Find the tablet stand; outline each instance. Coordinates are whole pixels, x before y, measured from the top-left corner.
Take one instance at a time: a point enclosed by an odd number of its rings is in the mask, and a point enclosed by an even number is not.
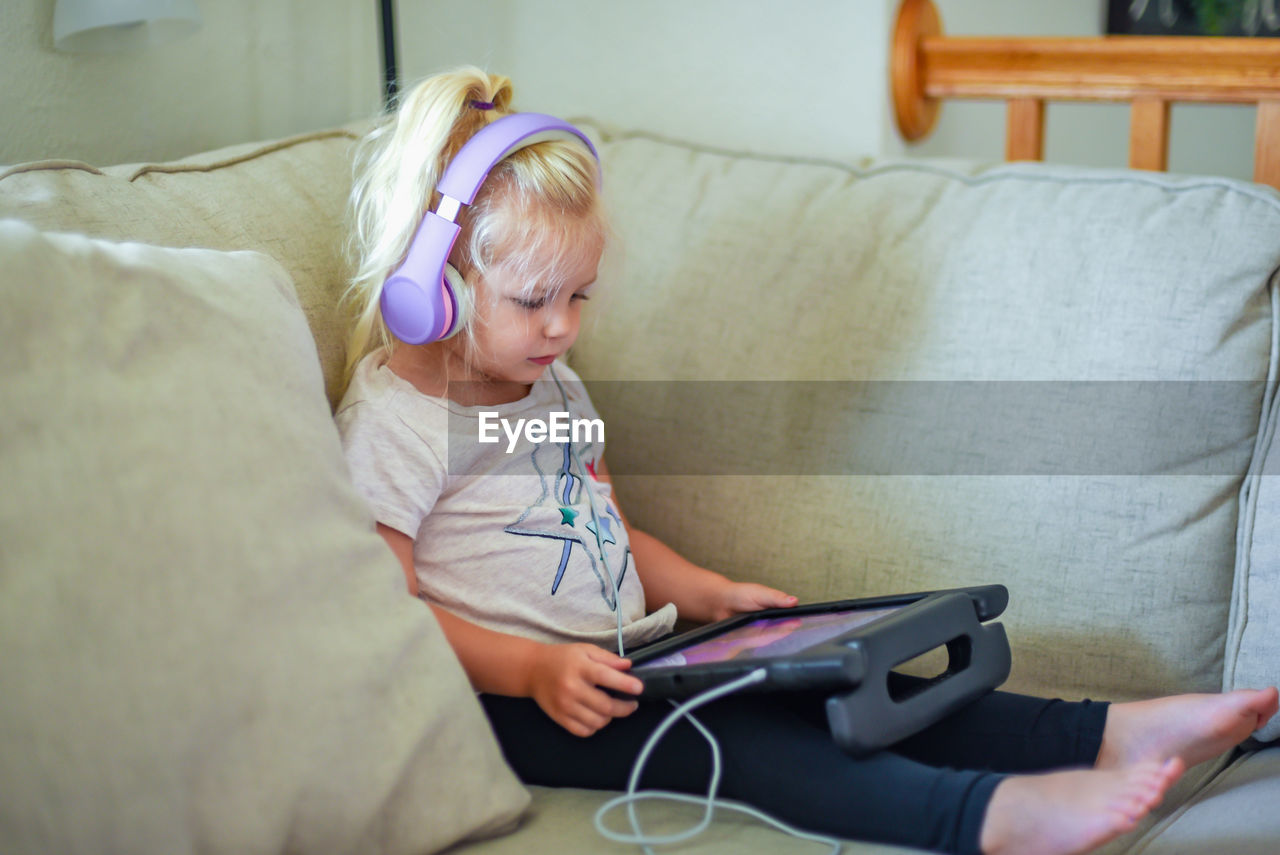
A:
[[[959,591],[932,594],[900,612],[841,638],[839,644],[849,649],[860,663],[863,677],[855,689],[831,696],[825,704],[832,737],[845,751],[856,756],[884,748],[932,724],[1004,682],[1011,669],[1011,654],[1004,628],[999,624],[980,624],[972,597]],[[945,671],[899,695],[890,684],[890,672],[908,661],[945,644],[949,660]]]

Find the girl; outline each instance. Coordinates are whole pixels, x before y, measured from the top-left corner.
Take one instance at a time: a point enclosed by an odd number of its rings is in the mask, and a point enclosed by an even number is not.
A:
[[[483,127],[510,112],[510,81],[469,68],[427,79],[365,141],[352,199],[357,270],[350,292],[358,312],[347,355],[350,384],[336,416],[353,475],[374,509],[378,529],[402,564],[408,589],[430,606],[475,687],[509,763],[531,784],[622,789],[641,745],[669,711],[667,705],[625,699],[643,688],[617,651],[670,633],[676,616],[703,622],[797,601],[780,590],[736,581],[692,564],[651,536],[629,526],[613,493],[598,436],[589,441],[525,444],[517,453],[477,439],[482,418],[514,424],[560,410],[587,421],[598,417],[575,375],[560,361],[576,340],[583,305],[592,294],[607,230],[597,190],[599,164],[585,143],[548,140],[518,149],[499,162],[457,218],[461,228],[449,260],[458,273],[457,310],[467,318],[459,335],[419,345],[398,341],[387,330],[378,307],[384,280],[400,265],[424,215],[442,203],[435,187],[454,158]],[[1069,703],[994,692],[927,730],[869,758],[851,759],[831,742],[819,698],[800,693],[728,696],[698,714],[719,741],[726,761],[720,792],[797,825],[837,835],[956,852],[1081,852],[1134,828],[1184,770],[1237,744],[1276,712],[1277,692],[1271,689],[1123,704]],[[701,794],[709,777],[709,759],[694,728],[683,721],[659,745],[648,765],[647,785]]]

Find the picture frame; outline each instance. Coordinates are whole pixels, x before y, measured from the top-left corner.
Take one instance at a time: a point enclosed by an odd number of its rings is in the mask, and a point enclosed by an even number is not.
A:
[[[1170,35],[1256,37],[1280,37],[1280,0],[1105,0],[1105,32],[1109,35]]]

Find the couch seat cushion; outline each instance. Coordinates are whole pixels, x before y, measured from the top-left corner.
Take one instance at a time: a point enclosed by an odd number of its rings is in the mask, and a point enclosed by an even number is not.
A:
[[[600,806],[618,794],[568,788],[531,787],[533,803],[517,834],[483,841],[466,847],[465,855],[633,855],[639,847],[606,840],[597,833],[593,819]],[[790,837],[761,822],[736,812],[722,810],[717,812],[712,825],[700,835],[675,847],[662,847],[658,851],[678,852],[682,855],[717,855],[730,852],[736,855],[820,855],[827,850],[819,843]],[[686,805],[651,803],[638,807],[643,832],[653,834],[672,834],[696,824],[702,817],[701,809]],[[919,850],[858,842],[845,842],[842,852],[852,855],[901,855]],[[625,808],[609,815],[609,827],[621,832],[628,832]]]
[[[1280,802],[1280,747],[1272,747],[1238,758],[1199,792],[1135,842],[1129,851],[1134,855],[1200,855],[1220,852],[1235,855],[1273,855],[1280,847],[1280,813],[1274,809]]]

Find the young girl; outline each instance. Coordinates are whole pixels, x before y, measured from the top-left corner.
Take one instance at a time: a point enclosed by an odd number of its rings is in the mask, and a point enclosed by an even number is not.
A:
[[[670,633],[676,616],[703,622],[797,601],[783,591],[729,579],[685,560],[653,537],[628,525],[608,480],[601,435],[570,443],[527,444],[509,454],[506,442],[478,443],[482,419],[516,421],[568,410],[576,419],[598,418],[575,375],[560,361],[576,340],[583,305],[591,296],[607,231],[598,193],[598,164],[585,143],[548,140],[517,149],[498,164],[457,217],[461,230],[449,260],[461,277],[457,296],[463,329],[453,337],[418,345],[395,340],[383,323],[378,301],[385,279],[400,265],[425,213],[441,203],[435,188],[448,164],[480,129],[510,112],[510,81],[465,68],[422,82],[365,142],[352,202],[359,267],[350,290],[359,311],[348,353],[350,384],[336,416],[354,477],[373,507],[379,531],[402,564],[408,589],[431,607],[479,695],[509,763],[530,784],[623,789],[638,752],[670,707],[624,699],[643,688],[617,653]],[[829,737],[820,697],[801,693],[730,696],[705,707],[698,716],[718,739],[725,760],[720,792],[793,824],[836,835],[955,852],[1081,852],[1132,829],[1187,767],[1208,759],[1240,742],[1277,710],[1277,691],[1270,689],[1119,704],[1060,702],[997,692],[885,752],[857,760],[841,752]],[[645,785],[701,794],[710,776],[709,755],[693,727],[683,721],[660,743],[647,768]]]

